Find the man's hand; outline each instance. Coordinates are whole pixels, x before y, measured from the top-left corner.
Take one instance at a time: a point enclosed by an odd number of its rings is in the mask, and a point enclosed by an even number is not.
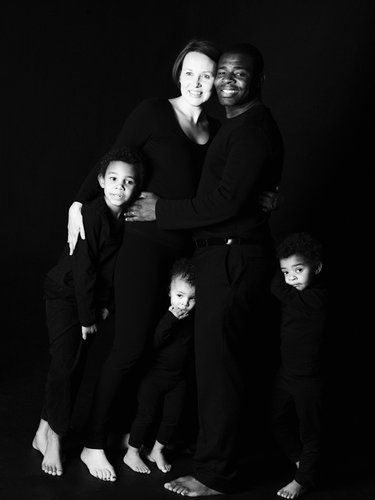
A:
[[[87,339],[87,335],[96,333],[97,332],[97,328],[96,324],[94,324],[88,327],[83,326],[81,327],[82,333],[82,337],[85,341]]]
[[[178,319],[182,319],[186,318],[189,314],[189,311],[182,309],[176,306],[171,306],[167,309]]]
[[[269,213],[279,208],[282,203],[283,198],[279,191],[278,185],[274,191],[264,191],[258,196],[258,201],[261,207],[264,212]]]
[[[124,214],[125,220],[130,222],[137,221],[152,221],[156,220],[155,208],[157,200],[160,198],[153,193],[149,192],[142,192],[140,196],[127,210]]]

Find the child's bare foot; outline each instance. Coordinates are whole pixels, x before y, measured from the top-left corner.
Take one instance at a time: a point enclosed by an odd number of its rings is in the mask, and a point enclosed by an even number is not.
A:
[[[191,476],[185,476],[176,479],[173,481],[164,484],[165,488],[175,493],[179,494],[183,496],[195,497],[202,496],[208,496],[219,495],[224,494],[206,486],[202,483]]]
[[[166,473],[170,471],[172,467],[167,461],[164,456],[163,451],[164,446],[159,443],[157,440],[153,448],[149,454],[147,455],[147,459],[151,461],[152,462],[156,463],[157,467],[163,472]]]
[[[32,443],[33,448],[41,452],[44,458],[43,459],[41,467],[45,473],[55,476],[60,476],[63,474],[63,470],[61,452],[61,437],[52,430],[47,421],[41,419],[39,426]]]
[[[85,447],[82,451],[80,457],[85,464],[89,470],[90,474],[99,479],[106,481],[116,481],[116,474],[113,467],[108,460],[103,449],[93,449]]]
[[[47,439],[48,431],[50,427],[47,421],[46,421],[42,419],[41,418],[40,423],[33,440],[32,443],[32,447],[36,450],[42,453],[43,457],[44,456],[47,446]]]
[[[163,472],[166,473],[170,471],[172,467],[172,465],[168,463],[163,454],[160,450],[156,452],[150,452],[147,456],[148,460],[152,462],[156,463],[157,467]]]
[[[139,449],[133,447],[129,445],[128,448],[127,452],[124,457],[123,459],[124,463],[130,467],[133,471],[140,473],[149,474],[151,471],[143,461],[139,453]]]
[[[294,480],[277,492],[277,495],[288,499],[295,499],[299,497],[301,495],[306,492],[307,488],[303,486]]]

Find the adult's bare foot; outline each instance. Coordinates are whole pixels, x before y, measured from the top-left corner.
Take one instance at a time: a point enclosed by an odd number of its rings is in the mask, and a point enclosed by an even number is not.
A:
[[[185,477],[180,477],[170,482],[164,484],[164,487],[169,490],[180,495],[192,497],[205,496],[222,495],[223,493],[212,489],[208,487],[196,479],[192,476],[183,476]]]
[[[303,486],[294,480],[285,486],[277,492],[277,495],[288,499],[295,499],[297,498],[307,491],[307,488]]]
[[[133,447],[129,446],[127,452],[124,457],[123,460],[125,464],[129,466],[132,470],[139,473],[148,474],[151,472],[140,456],[139,451],[138,449]]]
[[[85,464],[89,470],[90,474],[99,479],[105,481],[116,481],[116,474],[113,467],[108,460],[103,449],[93,449],[84,447],[81,453],[80,458]]]

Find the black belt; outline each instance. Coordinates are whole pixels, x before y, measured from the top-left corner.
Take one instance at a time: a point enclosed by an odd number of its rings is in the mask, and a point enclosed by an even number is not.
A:
[[[226,238],[213,237],[204,239],[204,238],[195,239],[195,244],[197,248],[200,248],[208,246],[219,245],[244,245],[249,244],[252,242],[250,239],[241,237]]]

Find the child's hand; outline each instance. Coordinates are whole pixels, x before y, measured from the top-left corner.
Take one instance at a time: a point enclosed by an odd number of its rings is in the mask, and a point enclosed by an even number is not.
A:
[[[81,327],[82,331],[82,337],[85,341],[87,339],[87,335],[89,334],[93,334],[97,332],[97,328],[96,324],[94,324],[88,327],[83,326]]]
[[[187,317],[189,313],[189,311],[179,308],[176,306],[171,306],[170,305],[169,310],[177,319],[183,319]]]
[[[100,310],[100,316],[102,320],[106,320],[110,314],[109,310],[106,308],[104,308]]]

